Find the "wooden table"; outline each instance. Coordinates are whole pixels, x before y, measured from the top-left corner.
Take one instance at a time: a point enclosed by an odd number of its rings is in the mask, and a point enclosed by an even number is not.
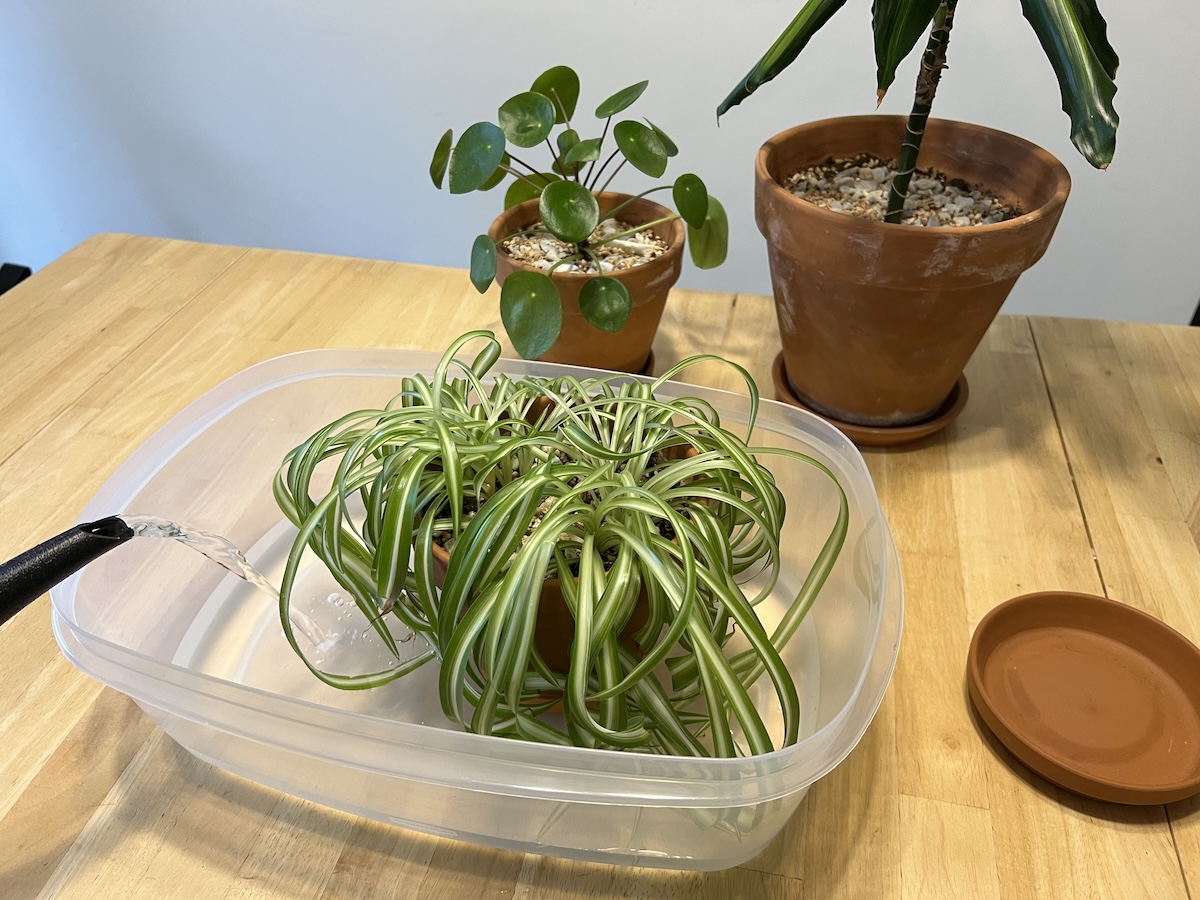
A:
[[[909,449],[865,452],[899,548],[908,604],[903,649],[888,696],[858,749],[814,788],[798,813],[765,854],[732,871],[699,875],[574,863],[475,847],[354,818],[241,780],[194,759],[162,734],[130,700],[76,672],[55,646],[45,597],[0,629],[0,898],[277,897],[753,897],[786,898],[1044,897],[1185,898],[1200,886],[1200,800],[1145,808],[1113,807],[1066,794],[1029,773],[982,733],[965,696],[963,671],[970,634],[984,612],[1009,596],[1044,588],[1099,592],[1146,610],[1200,641],[1200,329],[1044,318],[1000,317],[969,365],[971,401],[954,427]],[[441,347],[468,327],[499,327],[496,297],[476,295],[462,271],[103,234],[81,245],[0,299],[0,559],[67,527],[120,461],[185,404],[223,379],[261,359],[312,347]],[[715,350],[745,364],[764,386],[778,341],[771,302],[765,297],[680,291],[671,300],[655,347],[659,369],[696,350]]]

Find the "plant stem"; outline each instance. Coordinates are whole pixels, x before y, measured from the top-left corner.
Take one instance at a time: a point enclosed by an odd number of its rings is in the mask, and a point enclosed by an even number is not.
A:
[[[662,218],[639,225],[625,231],[614,234],[606,237],[602,240],[598,240],[592,243],[591,246],[601,246],[611,241],[623,238],[654,227],[654,226],[674,221],[680,218],[676,213]]]
[[[545,180],[545,184],[540,185],[531,180],[528,176],[516,170],[510,166],[501,166],[504,171],[540,190],[551,182]],[[542,176],[536,170],[531,174]]]
[[[565,106],[562,102],[556,89],[551,88],[552,98],[553,102],[557,104],[560,112],[562,113],[565,125],[565,128],[570,129],[572,128],[569,117],[566,112]]]
[[[923,54],[916,85],[914,103],[907,122],[905,138],[901,148],[896,174],[891,185],[885,222],[899,223],[912,176],[916,169],[919,150],[940,78],[942,69],[946,67],[946,56],[957,0],[943,0],[935,15],[928,42]]]
[[[661,185],[631,197],[608,212],[601,220],[613,218],[622,210],[627,206],[639,199],[643,198],[654,192],[671,189],[672,185]]]
[[[606,137],[611,121],[611,116],[605,120],[604,130],[603,129],[598,148],[603,146],[603,142]],[[593,169],[595,168],[596,160],[593,160],[590,165],[584,179],[585,185],[591,178]]]
[[[551,169],[554,170],[554,164],[558,164],[560,160],[566,154],[559,155],[548,137],[545,140],[546,146],[550,149],[551,155],[553,161]],[[579,172],[582,167],[581,163],[575,166],[574,172],[568,173],[565,167],[560,165],[558,174],[560,174],[564,177],[573,177],[579,183]]]
[[[626,158],[622,158],[621,162],[614,170],[597,193],[603,193],[614,178],[628,161]]]
[[[508,154],[511,161],[518,163],[534,174],[543,174],[537,168],[516,157],[512,153]]]
[[[604,171],[612,161],[620,152],[619,148],[614,150],[601,166],[588,186],[591,191],[595,192],[595,187]],[[593,165],[596,163],[593,160]]]

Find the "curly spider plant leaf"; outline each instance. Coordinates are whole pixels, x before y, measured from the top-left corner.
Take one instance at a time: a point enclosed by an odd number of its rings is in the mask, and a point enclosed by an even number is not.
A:
[[[576,72],[568,66],[555,66],[540,74],[531,87],[531,91],[547,96],[554,102],[556,112],[555,119],[556,124],[568,123],[575,110],[580,91],[580,81]]]
[[[555,108],[553,102],[544,95],[531,90],[511,97],[500,106],[498,112],[499,124],[508,140],[518,147],[527,148],[536,146],[548,137],[555,123]]]
[[[729,228],[727,215],[721,203],[714,197],[709,194],[706,214],[702,226],[697,228],[688,223],[688,243],[692,260],[697,267],[702,269],[715,268],[723,263],[727,255]]]
[[[874,0],[872,21],[877,69],[878,100],[881,101],[894,80],[897,67],[911,52],[919,40],[926,35],[942,0]]]
[[[493,176],[504,157],[506,139],[503,131],[497,126],[488,122],[480,122],[468,127],[454,148],[449,161],[449,189],[452,194],[468,193],[478,189]]]
[[[589,280],[580,291],[579,301],[580,309],[585,319],[593,326],[607,333],[616,333],[626,324],[632,310],[632,302],[629,292],[621,282],[614,278],[606,276],[599,276]]]
[[[626,109],[638,99],[648,86],[648,80],[644,80],[621,90],[609,97],[597,107],[595,114],[600,119],[608,118]]]
[[[500,305],[502,322],[515,348],[523,358],[534,359],[548,351],[557,339],[561,329],[562,319],[561,299],[557,289],[549,277],[538,272],[518,271],[508,276],[502,285]]]
[[[809,0],[785,30],[759,61],[719,106],[717,112],[718,118],[734,106],[739,104],[762,85],[774,78],[792,63],[814,34],[845,4],[846,0]]]
[[[624,157],[639,171],[656,178],[662,176],[666,170],[668,157],[665,147],[652,128],[633,120],[623,120],[613,127],[613,136]]]
[[[485,293],[495,278],[497,269],[497,252],[495,243],[490,236],[483,234],[476,238],[472,247],[470,262],[470,279],[473,285],[480,294]]]
[[[1105,35],[1105,23],[1094,3],[1089,0],[1022,0],[1023,13],[1032,26],[1054,70],[1060,87],[1063,109],[1071,119],[1071,140],[1084,157],[1096,168],[1106,168],[1114,155],[1118,118],[1112,103],[1116,88],[1112,77],[1116,72],[1117,59]]]
[[[550,232],[566,243],[577,243],[588,239],[596,228],[600,219],[598,202],[592,192],[579,183],[571,181],[556,181],[546,186],[541,193],[539,209],[543,223]]]

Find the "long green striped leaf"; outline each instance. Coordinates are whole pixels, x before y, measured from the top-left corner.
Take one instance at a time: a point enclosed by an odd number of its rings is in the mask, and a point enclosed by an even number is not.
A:
[[[1094,0],[1071,0],[1071,5],[1092,49],[1109,77],[1115,80],[1119,60],[1107,37],[1107,25]]]
[[[790,65],[815,33],[845,4],[846,0],[809,0],[785,30],[742,81],[719,106],[717,112],[718,118],[734,106],[739,104],[762,85],[774,78]]]
[[[1032,26],[1054,70],[1060,86],[1063,108],[1071,120],[1071,140],[1093,167],[1106,168],[1114,155],[1118,118],[1112,103],[1117,88],[1090,42],[1076,10],[1079,0],[1022,0],[1023,13]],[[1112,69],[1115,73],[1115,54],[1112,54]],[[1090,20],[1094,30],[1095,20]]]
[[[880,100],[894,80],[897,67],[910,53],[920,38],[928,32],[941,0],[874,0],[872,22],[877,70],[877,84]]]

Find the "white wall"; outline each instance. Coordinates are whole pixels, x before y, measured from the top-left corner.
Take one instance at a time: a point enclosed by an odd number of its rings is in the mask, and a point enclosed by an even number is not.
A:
[[[108,230],[464,266],[471,240],[497,211],[500,194],[454,196],[434,190],[427,177],[428,156],[442,131],[494,116],[495,107],[549,65],[570,62],[583,76],[583,111],[620,86],[648,77],[651,87],[632,111],[655,119],[683,149],[667,175],[697,171],[731,212],[730,261],[714,272],[685,271],[683,286],[768,293],[765,251],[752,219],[752,160],[759,143],[792,124],[827,116],[871,112],[875,103],[868,0],[850,0],[789,71],[714,126],[714,108],[791,18],[800,0],[618,0],[589,4],[525,0],[520,4],[475,0],[49,0],[36,4],[1,0],[0,13],[0,259],[41,266],[93,233]],[[1200,144],[1200,105],[1191,64],[1200,34],[1200,4],[1183,0],[1101,0],[1121,62],[1117,107],[1122,119],[1116,158],[1108,172],[1093,171],[1071,147],[1052,72],[1015,0],[963,0],[935,113],[1017,132],[1061,157],[1073,174],[1074,191],[1048,256],[1020,281],[1006,311],[1185,323],[1200,298],[1200,187],[1194,151]],[[903,68],[882,111],[907,112],[916,59]]]

